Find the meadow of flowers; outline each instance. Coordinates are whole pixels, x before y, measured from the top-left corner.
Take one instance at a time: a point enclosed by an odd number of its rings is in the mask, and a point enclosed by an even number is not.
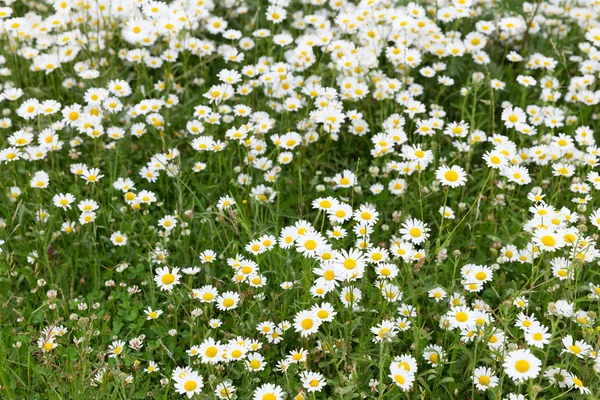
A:
[[[600,0],[419,0],[3,0],[0,15],[0,399],[248,399],[252,400],[355,399],[553,399],[600,398],[600,198],[599,149]]]

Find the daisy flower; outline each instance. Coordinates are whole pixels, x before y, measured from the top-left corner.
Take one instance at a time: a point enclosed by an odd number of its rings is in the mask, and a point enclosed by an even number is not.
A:
[[[326,211],[339,204],[338,200],[332,197],[326,197],[324,198],[318,198],[312,201],[312,207],[319,210]]]
[[[292,350],[286,358],[288,362],[293,364],[296,363],[302,363],[307,359],[308,351],[301,348],[302,349],[296,350]]]
[[[348,279],[360,279],[363,275],[365,269],[366,263],[366,259],[362,253],[358,250],[354,249],[350,249],[349,252],[343,249],[338,253],[337,252],[333,260],[339,270],[343,272]]]
[[[503,364],[504,371],[511,379],[517,383],[521,383],[527,380],[536,378],[540,374],[542,362],[538,358],[533,355],[529,349],[520,349],[509,352],[505,357]]]
[[[123,246],[127,244],[127,236],[124,235],[120,232],[118,231],[113,233],[110,237],[111,242],[116,246]]]
[[[486,367],[477,367],[474,371],[473,376],[473,380],[478,390],[484,391],[490,388],[494,388],[498,385],[499,379],[493,374],[491,369]]]
[[[237,308],[240,298],[239,293],[228,291],[221,294],[216,300],[217,304],[217,308],[222,311],[229,310]]]
[[[303,386],[309,393],[314,392],[320,392],[326,384],[325,379],[322,374],[317,372],[303,371],[300,375],[301,381]]]
[[[394,321],[384,320],[381,323],[371,328],[371,332],[375,335],[372,342],[379,343],[387,341],[391,341],[395,337],[397,333],[396,329],[396,325]]]
[[[236,389],[231,383],[231,381],[226,381],[220,383],[216,385],[215,390],[215,394],[219,399],[226,400],[234,398]]]
[[[308,310],[304,310],[296,314],[293,324],[296,332],[300,332],[301,336],[304,337],[310,336],[312,334],[317,332],[322,322],[322,320],[312,311]]]
[[[30,187],[34,188],[43,189],[48,187],[49,183],[49,174],[44,171],[37,171],[33,176],[30,182]]]
[[[445,290],[439,287],[428,291],[428,293],[429,297],[434,299],[437,303],[438,302],[443,299],[446,298],[447,294]]]
[[[565,348],[561,353],[567,353],[574,354],[578,358],[583,358],[589,354],[593,350],[592,346],[588,345],[585,341],[581,340],[574,341],[572,335],[568,335],[562,338],[562,343]]]
[[[313,256],[317,254],[320,248],[326,244],[326,241],[320,233],[314,231],[310,231],[296,239],[296,250],[302,254],[306,256]]]
[[[400,363],[393,362],[390,366],[390,374],[389,376],[398,387],[403,391],[407,391],[411,389],[413,385],[415,379],[416,365],[414,371],[407,369]]]
[[[108,352],[109,358],[117,358],[122,352],[125,346],[125,342],[123,341],[115,340],[109,345]]]
[[[206,285],[198,289],[193,289],[193,298],[197,299],[204,303],[211,303],[215,301],[218,295],[218,292],[216,288],[210,285]]]
[[[456,328],[463,327],[472,326],[475,322],[474,314],[472,310],[465,306],[459,306],[457,307],[452,307],[450,311],[446,314],[449,318],[451,326]]]
[[[567,376],[566,382],[568,386],[577,389],[582,394],[586,394],[586,395],[591,393],[591,391],[589,388],[585,387],[583,381],[573,374],[569,372],[568,378]]]
[[[150,361],[149,360],[148,365],[145,369],[145,371],[149,374],[154,372],[158,372],[160,369],[154,361]]]
[[[68,193],[64,194],[60,193],[62,194],[58,194],[53,197],[53,203],[58,207],[65,209],[70,209],[71,205],[75,200],[75,198],[72,194]]]
[[[429,364],[435,367],[445,360],[445,352],[441,346],[435,345],[428,345],[423,351],[423,357],[427,362]]]
[[[172,270],[165,266],[157,269],[155,275],[154,279],[161,291],[166,291],[171,292],[174,286],[178,285],[180,282],[180,275],[179,273],[180,269],[175,267]]]
[[[144,312],[147,316],[147,320],[157,319],[159,316],[163,314],[163,311],[161,310],[154,310],[150,307],[148,307]]]
[[[544,346],[550,343],[550,339],[552,335],[548,332],[548,328],[540,324],[535,324],[527,329],[524,336],[526,341],[528,345],[533,346],[539,348],[544,348]]]
[[[445,207],[443,207],[443,206],[439,208],[439,212],[444,218],[445,219],[455,219],[455,215],[453,210],[447,206]]]
[[[323,302],[319,305],[314,305],[311,310],[322,322],[331,322],[337,313],[331,304],[327,302]]]
[[[261,354],[254,352],[256,353],[251,353],[246,356],[245,364],[247,369],[252,372],[256,372],[264,370],[266,363],[264,360],[264,358]]]
[[[550,252],[554,252],[559,249],[563,247],[565,244],[564,238],[557,232],[554,232],[547,229],[540,229],[535,232],[533,240],[535,244],[539,246],[541,250]]]
[[[352,207],[344,203],[339,202],[330,208],[327,211],[328,216],[332,224],[341,224],[345,222],[351,218],[353,212]]]
[[[283,400],[285,393],[281,387],[277,385],[267,383],[262,385],[254,390],[252,400]]]
[[[200,393],[204,385],[203,378],[195,371],[190,371],[180,378],[175,378],[175,389],[179,394],[186,395],[189,399]]]
[[[223,346],[217,341],[209,337],[198,347],[198,353],[200,357],[202,363],[214,364],[222,361],[221,357],[223,350]]]
[[[422,243],[429,238],[429,229],[426,224],[419,220],[413,218],[409,218],[403,223],[401,228],[399,232],[404,240],[410,241],[415,244],[419,244]]]
[[[436,171],[436,179],[444,186],[449,186],[455,188],[460,186],[464,186],[467,180],[466,173],[462,167],[454,165],[450,168],[446,166],[439,167]]]

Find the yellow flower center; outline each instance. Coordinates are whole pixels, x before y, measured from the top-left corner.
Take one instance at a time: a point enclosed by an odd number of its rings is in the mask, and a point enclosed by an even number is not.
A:
[[[468,320],[468,316],[467,313],[461,311],[456,314],[456,320],[462,323],[466,322]]]
[[[556,240],[551,236],[544,236],[541,238],[541,242],[546,246],[551,247],[555,245],[556,244]]]
[[[582,350],[579,346],[573,345],[572,344],[569,348],[571,352],[573,352],[575,354],[579,354]]]
[[[414,227],[410,229],[409,233],[411,236],[416,238],[421,236],[421,230],[418,228],[416,227]]]
[[[444,175],[445,179],[451,182],[453,182],[457,181],[459,177],[457,172],[456,172],[452,170],[448,170]]]
[[[212,358],[216,356],[218,352],[218,350],[216,347],[212,346],[208,348],[207,348],[205,352],[205,355],[210,358]]]
[[[516,370],[521,373],[525,373],[530,369],[530,365],[528,361],[524,360],[520,360],[516,362],[515,367]]]
[[[306,319],[304,319],[301,323],[301,325],[304,330],[308,330],[312,328],[314,324],[312,320],[313,319],[308,318]]]
[[[317,242],[314,240],[310,239],[305,242],[305,248],[310,251],[314,250],[317,246]]]
[[[231,356],[234,358],[238,358],[242,356],[242,354],[241,350],[235,349],[237,350],[232,351]]]
[[[346,259],[343,264],[346,269],[351,270],[355,268],[357,264],[355,260],[350,258],[348,259]]]

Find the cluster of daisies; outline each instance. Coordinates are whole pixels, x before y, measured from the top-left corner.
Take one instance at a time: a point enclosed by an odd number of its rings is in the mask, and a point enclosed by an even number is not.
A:
[[[600,101],[600,2],[596,0],[522,2],[516,10],[496,0],[422,0],[399,3],[388,0],[268,0],[263,3],[240,0],[51,0],[22,2],[6,0],[0,10],[0,188],[8,198],[0,204],[0,288],[0,299],[11,320],[14,357],[24,348],[47,368],[78,358],[88,361],[79,380],[97,388],[139,386],[169,398],[172,391],[189,398],[273,400],[336,397],[486,397],[519,400],[535,396],[593,395],[600,371],[597,318],[600,284],[594,269],[599,262],[600,186],[597,108]],[[20,383],[50,380],[32,377],[29,368]]]
[[[415,303],[403,301],[403,292],[396,282],[401,264],[422,262],[426,256],[423,250],[416,249],[413,245],[428,242],[429,228],[421,221],[409,219],[401,225],[398,234],[386,245],[374,246],[372,234],[378,222],[379,212],[370,203],[354,208],[332,196],[314,199],[313,206],[328,222],[325,235],[304,219],[283,228],[278,236],[265,235],[246,244],[245,251],[257,258],[268,252],[292,249],[311,261],[313,277],[312,286],[306,289],[315,300],[314,305],[296,312],[292,321],[283,320],[278,323],[269,320],[258,323],[256,329],[269,345],[284,346],[284,334],[292,327],[300,340],[328,337],[332,320],[346,308],[355,313],[364,313],[366,305],[392,303],[399,317],[393,319],[383,318],[371,327],[372,342],[381,346],[410,330],[420,316]],[[503,326],[508,320],[497,321],[496,313],[485,301],[472,295],[484,290],[486,283],[493,282],[495,272],[501,269],[500,264],[516,261],[536,267],[537,258],[569,245],[568,258],[558,257],[548,261],[558,282],[574,279],[573,267],[582,266],[570,260],[595,260],[598,256],[591,240],[567,225],[577,220],[577,216],[566,209],[562,210],[568,217],[541,201],[544,196],[541,190],[533,190],[528,196],[536,205],[529,210],[536,215],[524,225],[535,231],[525,249],[519,251],[511,245],[503,247],[497,264],[489,266],[466,263],[460,269],[462,289],[449,294],[443,287],[438,286],[427,291],[430,302],[447,304],[447,311],[440,317],[438,325],[429,328],[455,332],[465,346],[481,346],[479,351],[496,360],[500,371],[485,365],[473,367],[472,382],[480,392],[495,388],[499,383],[499,371],[517,384],[542,376],[551,384],[590,393],[582,380],[559,364],[542,369],[542,360],[531,350],[546,349],[553,337],[553,330],[538,320],[534,312],[529,312],[529,297],[533,292],[527,287],[512,295],[511,306],[515,311],[514,324],[521,333],[520,338]],[[248,371],[262,371],[268,366],[265,358],[260,352],[264,344],[260,339],[236,338],[223,343],[211,337],[187,350],[188,355],[200,358],[202,364],[242,362]],[[230,291],[220,292],[215,286],[207,285],[199,289],[192,289],[188,296],[202,303],[214,303],[217,310],[227,312],[240,307],[240,292]],[[232,282],[258,288],[266,285],[266,277],[261,273],[257,262],[239,255],[226,261],[233,269]],[[419,366],[415,355],[408,353],[394,358],[389,366],[390,378],[403,391],[412,390]],[[575,323],[584,328],[593,324],[593,314],[580,309],[567,299],[561,299],[548,306],[547,315]],[[600,358],[586,340],[574,340],[570,334],[561,339],[563,352],[589,361],[594,369],[600,370]],[[451,360],[443,346],[431,343],[420,349],[420,355],[430,368],[441,368]],[[156,270],[155,281],[160,289],[170,291],[180,283],[179,268],[162,267]],[[275,369],[286,374],[291,364],[302,363],[305,367],[309,351],[296,348],[277,363]],[[327,384],[324,375],[302,369],[299,375],[307,392],[319,391]],[[376,279],[371,283],[381,295],[369,300],[361,282],[370,276]],[[345,250],[338,245],[348,234],[349,229],[357,240],[354,247]],[[302,282],[286,281],[280,285],[283,290],[291,290]],[[591,297],[599,297],[600,289],[590,283]],[[209,251],[201,257],[206,262],[213,262],[213,252]],[[221,326],[222,320],[214,318],[208,323],[214,328]],[[317,339],[317,349],[328,353],[321,342]],[[195,275],[197,270],[189,267],[184,273]],[[148,319],[161,315],[149,310]],[[264,300],[264,294],[258,293],[253,297]],[[197,380],[197,376],[193,375],[188,379]]]

